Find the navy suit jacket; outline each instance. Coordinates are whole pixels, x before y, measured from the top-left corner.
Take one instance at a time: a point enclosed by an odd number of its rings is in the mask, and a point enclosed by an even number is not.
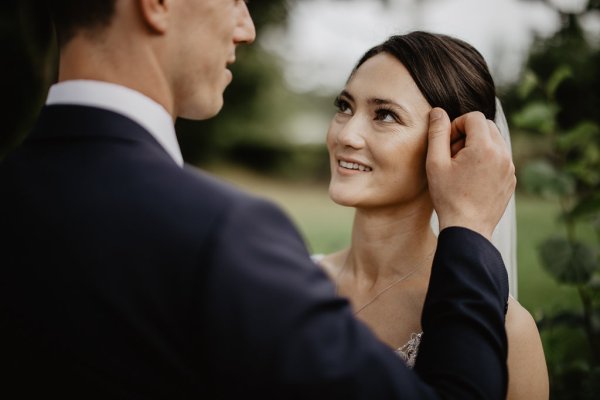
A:
[[[4,371],[1,398],[33,398],[33,393],[70,399],[225,399],[255,396],[262,399],[505,398],[507,379],[504,310],[508,294],[506,273],[499,253],[486,239],[464,228],[450,228],[441,232],[422,320],[424,335],[414,372],[362,324],[354,319],[348,301],[335,296],[333,284],[310,258],[300,235],[283,213],[270,202],[243,193],[192,167],[179,168],[148,132],[129,119],[109,111],[81,106],[46,106],[27,141],[0,164],[0,329],[2,333],[0,361]]]

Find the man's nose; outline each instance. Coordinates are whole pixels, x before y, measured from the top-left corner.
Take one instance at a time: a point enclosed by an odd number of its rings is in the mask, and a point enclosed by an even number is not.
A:
[[[256,35],[256,31],[254,23],[247,7],[247,4],[242,0],[241,5],[240,13],[234,36],[234,40],[236,44],[241,44],[243,43],[250,44],[255,41]]]

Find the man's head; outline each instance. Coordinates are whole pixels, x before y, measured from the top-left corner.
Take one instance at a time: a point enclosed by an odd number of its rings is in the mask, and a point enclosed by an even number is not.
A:
[[[67,43],[79,32],[84,31],[91,32],[96,29],[100,29],[109,25],[114,13],[116,0],[89,0],[85,1],[69,0],[47,0],[55,26],[60,48]]]
[[[223,92],[232,79],[231,73],[226,66],[235,61],[235,52],[237,45],[255,40],[255,29],[244,0],[47,0],[54,19],[61,47],[61,68],[71,71],[60,79],[99,79],[122,84],[142,92],[165,106],[173,115],[193,119],[205,119],[216,115],[223,106]]]

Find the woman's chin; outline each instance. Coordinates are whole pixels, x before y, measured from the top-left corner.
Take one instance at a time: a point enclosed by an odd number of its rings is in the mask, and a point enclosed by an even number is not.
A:
[[[339,205],[348,207],[352,207],[356,206],[357,202],[357,197],[346,192],[339,190],[335,190],[330,187],[329,192],[329,196],[331,200],[335,203]]]

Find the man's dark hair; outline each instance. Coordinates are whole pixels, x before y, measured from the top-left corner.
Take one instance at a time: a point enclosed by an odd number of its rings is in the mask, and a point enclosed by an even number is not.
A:
[[[89,30],[97,28],[101,28],[109,25],[115,10],[115,6],[116,0],[46,0],[51,15],[54,23],[58,39],[59,46],[63,46],[70,41],[79,30]]]
[[[383,43],[370,49],[359,61],[352,74],[366,61],[376,55],[382,53],[391,55],[401,62],[409,72],[430,106],[444,108],[451,120],[463,114],[474,111],[481,111],[487,119],[494,120],[496,111],[496,94],[494,82],[484,58],[474,47],[463,41],[446,35],[436,34],[420,31],[416,31],[405,35],[398,35],[392,36]]]

